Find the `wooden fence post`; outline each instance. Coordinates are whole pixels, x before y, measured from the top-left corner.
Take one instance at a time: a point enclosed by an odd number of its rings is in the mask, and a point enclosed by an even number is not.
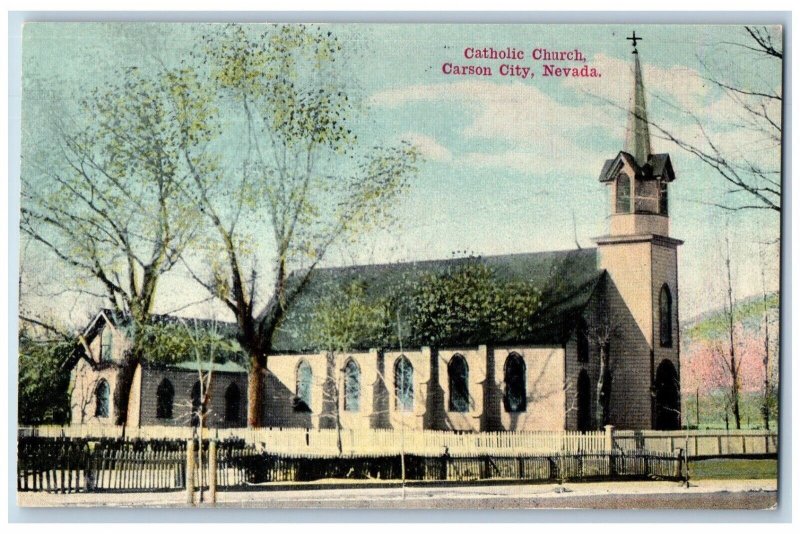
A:
[[[187,504],[193,504],[195,477],[194,439],[188,439],[186,446],[186,474],[185,478],[186,500]]]
[[[215,504],[216,502],[217,478],[217,444],[216,440],[212,440],[209,442],[208,463],[209,496],[210,503]]]
[[[613,458],[614,438],[614,425],[605,425],[605,449],[607,457],[607,473],[610,478],[614,475],[614,462]]]
[[[605,425],[605,449],[608,453],[613,450],[614,440],[614,431],[613,433],[614,425]]]

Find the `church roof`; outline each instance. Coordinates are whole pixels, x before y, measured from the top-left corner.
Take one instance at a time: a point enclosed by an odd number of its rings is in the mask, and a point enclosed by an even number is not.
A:
[[[443,274],[454,267],[469,262],[477,262],[487,266],[498,282],[525,282],[541,291],[541,306],[534,319],[535,324],[526,332],[504,331],[490,337],[476,333],[452,340],[446,345],[455,347],[482,344],[514,344],[561,345],[569,338],[580,315],[603,275],[597,268],[596,248],[583,249],[427,261],[319,269],[314,271],[308,285],[292,304],[273,341],[273,351],[278,352],[305,352],[313,349],[314,310],[322,298],[355,282],[360,283],[364,289],[364,299],[372,302],[408,291],[427,274]],[[406,346],[420,345],[414,342],[408,319],[400,318]],[[352,349],[364,350],[382,346],[376,340],[361,338]]]
[[[488,267],[498,283],[524,282],[541,292],[541,305],[535,316],[533,326],[523,333],[509,330],[490,336],[475,333],[449,340],[446,346],[455,347],[482,344],[511,344],[562,345],[573,332],[578,319],[604,275],[597,267],[597,252],[595,248],[582,249],[385,264],[362,265],[347,267],[319,268],[313,272],[307,286],[291,305],[273,340],[273,353],[296,353],[320,350],[315,341],[314,330],[317,326],[315,314],[321,300],[357,281],[364,289],[364,299],[373,302],[409,291],[428,274],[441,275],[474,261]],[[182,319],[168,315],[156,315],[155,322],[167,324],[183,321],[195,328],[213,329],[224,338],[235,339],[237,331],[236,323],[196,319]],[[118,326],[126,324],[130,320],[117,317],[109,310],[102,310],[84,332],[87,341],[98,334],[106,320]],[[361,350],[385,347],[387,341],[372,339],[365,336],[357,340],[352,349]],[[405,346],[418,348],[422,343],[415,343],[408,318],[400,317]],[[197,369],[194,360],[165,366],[188,371]],[[233,361],[216,364],[229,366],[215,371],[242,372],[243,368]],[[156,367],[166,367],[158,364],[147,364]],[[290,281],[297,279],[297,272]]]
[[[605,161],[599,177],[600,182],[609,182],[615,180],[621,168],[623,161],[629,164],[636,172],[637,179],[644,180],[653,180],[660,179],[667,182],[673,181],[675,177],[669,154],[653,154],[648,157],[647,162],[644,166],[640,166],[631,155],[626,152],[622,151],[616,157]]]

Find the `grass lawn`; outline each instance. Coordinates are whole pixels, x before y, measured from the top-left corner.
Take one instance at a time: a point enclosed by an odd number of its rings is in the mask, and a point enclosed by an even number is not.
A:
[[[689,462],[690,474],[690,479],[777,479],[777,460],[773,459],[758,460],[744,459],[711,459],[707,460]]]

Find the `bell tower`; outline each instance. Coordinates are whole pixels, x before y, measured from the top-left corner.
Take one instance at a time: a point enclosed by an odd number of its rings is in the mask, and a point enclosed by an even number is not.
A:
[[[680,429],[678,290],[677,250],[682,241],[670,237],[668,190],[675,177],[669,155],[652,153],[643,75],[636,43],[642,39],[634,34],[626,39],[633,41],[632,87],[624,147],[616,157],[605,162],[599,180],[610,189],[609,234],[595,239],[598,246],[598,267],[608,273],[606,299],[610,331],[609,358],[611,377],[610,423],[620,428],[639,429]]]

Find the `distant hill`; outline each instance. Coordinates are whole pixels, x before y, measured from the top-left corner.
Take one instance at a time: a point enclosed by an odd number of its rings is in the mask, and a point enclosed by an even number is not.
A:
[[[682,335],[686,341],[705,339],[712,339],[727,334],[727,318],[724,312],[724,308],[720,307],[702,314],[682,323]],[[758,329],[762,325],[764,305],[763,296],[757,295],[742,299],[735,304],[734,319],[736,323],[742,323],[746,329]],[[775,292],[767,295],[767,306],[771,315],[778,316],[779,308],[779,294]]]

